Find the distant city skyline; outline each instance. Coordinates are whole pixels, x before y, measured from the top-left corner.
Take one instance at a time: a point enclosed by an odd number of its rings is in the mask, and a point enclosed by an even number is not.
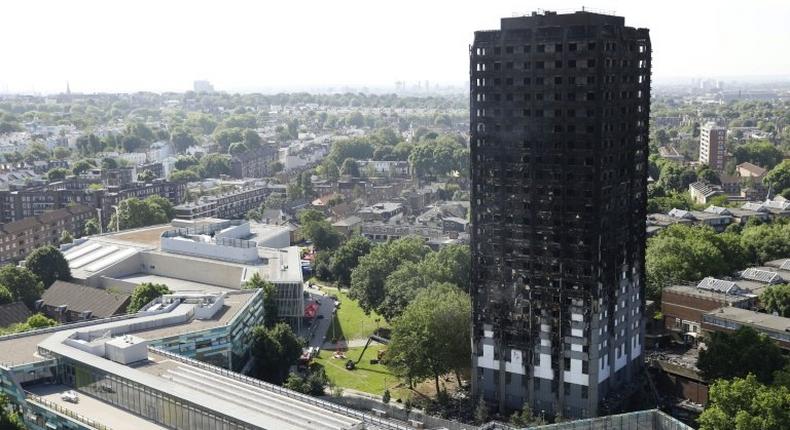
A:
[[[300,0],[283,3],[234,1],[214,2],[95,1],[65,2],[53,0],[11,0],[0,5],[0,12],[6,18],[0,28],[0,37],[4,42],[4,63],[0,73],[0,93],[63,93],[68,81],[73,92],[188,91],[195,80],[209,80],[219,91],[275,91],[362,88],[394,91],[396,80],[412,85],[419,81],[463,88],[468,78],[468,48],[476,28],[498,28],[501,16],[524,15],[541,8],[562,11],[582,9],[582,4],[565,0],[545,2],[503,0],[482,5],[468,0],[420,2],[412,0],[385,3],[357,0],[330,2]],[[790,1],[763,0],[746,3],[731,1],[643,1],[603,0],[587,6],[626,17],[626,25],[650,28],[654,51],[654,81],[658,84],[672,80],[702,77],[731,79],[735,77],[790,78],[790,57],[778,54],[790,38]]]

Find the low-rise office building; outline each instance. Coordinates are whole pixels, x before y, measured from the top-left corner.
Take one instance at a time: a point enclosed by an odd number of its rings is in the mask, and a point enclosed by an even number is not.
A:
[[[0,348],[7,352],[0,368],[0,389],[22,413],[28,427],[35,430],[51,428],[136,430],[159,429],[273,429],[294,430],[308,428],[335,429],[406,429],[403,425],[293,392],[225,369],[240,368],[246,362],[249,348],[248,336],[252,327],[262,321],[261,291],[243,291],[230,294],[180,294],[165,296],[138,314],[52,328],[0,338]]]
[[[242,289],[245,283],[257,273],[277,287],[278,316],[299,329],[304,315],[304,281],[299,250],[295,245],[277,248],[263,246],[258,243],[285,242],[284,233],[270,236],[268,229],[260,230],[244,222],[216,220],[191,228],[175,228],[169,224],[91,237],[61,248],[70,266],[74,282],[98,288],[130,291],[136,286],[145,282],[164,284],[173,292],[194,291],[232,292]]]
[[[783,317],[751,310],[734,307],[723,307],[710,312],[703,315],[702,328],[707,331],[714,332],[733,332],[744,326],[750,327],[759,333],[765,335],[772,340],[781,348],[790,352],[790,318]]]

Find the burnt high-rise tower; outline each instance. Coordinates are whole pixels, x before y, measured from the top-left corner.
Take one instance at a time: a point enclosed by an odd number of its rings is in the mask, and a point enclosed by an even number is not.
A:
[[[470,54],[472,193],[473,390],[503,408],[521,408],[525,403],[535,411],[572,417],[595,416],[637,383],[643,361],[644,261],[651,48],[648,30],[625,27],[624,18],[584,11],[570,14],[545,13],[501,19],[501,30],[476,32]]]

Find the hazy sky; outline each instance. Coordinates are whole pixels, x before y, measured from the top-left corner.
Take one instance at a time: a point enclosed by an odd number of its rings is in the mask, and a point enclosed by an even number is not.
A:
[[[475,30],[499,28],[499,17],[527,14],[539,8],[561,11],[579,9],[582,5],[612,11],[626,18],[626,25],[650,28],[654,52],[654,77],[658,79],[683,76],[790,75],[790,0],[651,0],[601,0],[596,2],[481,0],[300,0],[218,1],[135,0],[1,0],[0,7],[0,92],[60,92],[68,79],[74,92],[101,92],[187,90],[195,79],[208,79],[220,90],[327,87],[340,85],[394,87],[395,80],[429,80],[433,83],[464,83],[468,73],[468,48]]]

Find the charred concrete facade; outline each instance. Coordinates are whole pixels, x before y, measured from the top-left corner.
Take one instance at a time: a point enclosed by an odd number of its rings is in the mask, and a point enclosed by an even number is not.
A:
[[[470,55],[472,195],[473,390],[504,410],[529,405],[533,410],[570,417],[591,417],[607,411],[635,385],[643,364],[644,263],[651,49],[648,29],[626,28],[623,17],[584,12],[565,14],[548,13],[501,19],[501,30],[476,32]]]

